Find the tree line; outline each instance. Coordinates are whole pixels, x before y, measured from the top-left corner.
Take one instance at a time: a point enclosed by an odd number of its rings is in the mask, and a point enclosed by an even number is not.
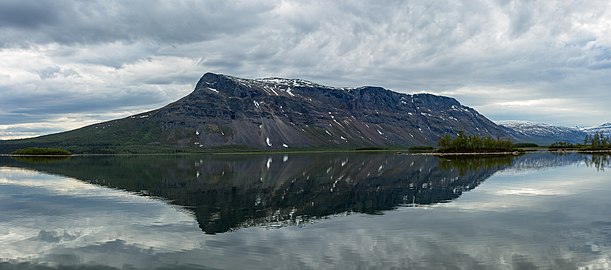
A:
[[[611,149],[611,136],[607,135],[601,132],[597,132],[591,135],[589,133],[585,136],[583,144],[574,144],[566,142],[555,142],[548,147],[551,149],[564,149],[587,150],[607,150]]]
[[[589,134],[585,136],[584,141],[584,145],[589,148],[596,150],[597,149],[611,149],[611,138],[609,135],[605,136],[604,133],[600,132],[595,132],[594,134],[590,136]]]

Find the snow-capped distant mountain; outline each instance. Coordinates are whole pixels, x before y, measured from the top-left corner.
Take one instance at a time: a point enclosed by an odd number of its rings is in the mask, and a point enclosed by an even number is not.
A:
[[[512,130],[517,134],[513,135],[520,141],[525,141],[532,142],[543,145],[561,141],[563,142],[578,143],[582,143],[587,133],[576,128],[558,126],[542,123],[537,123],[526,121],[498,121],[496,123]]]
[[[597,132],[602,133],[605,135],[611,135],[611,123],[606,123],[599,126],[593,127],[581,128],[581,130],[591,135]]]

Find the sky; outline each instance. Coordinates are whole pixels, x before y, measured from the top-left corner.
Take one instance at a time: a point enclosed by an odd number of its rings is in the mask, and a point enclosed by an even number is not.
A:
[[[275,77],[300,78],[336,87],[380,86],[402,93],[430,93],[454,97],[464,105],[474,108],[492,120],[523,120],[568,126],[595,126],[611,120],[611,1],[595,1],[487,1],[410,1],[388,0],[366,1],[269,1],[265,0],[223,1],[163,1],[141,0],[126,1],[2,0],[0,4],[0,139],[21,138],[59,132],[158,108],[190,93],[198,80],[206,71],[246,78]]]

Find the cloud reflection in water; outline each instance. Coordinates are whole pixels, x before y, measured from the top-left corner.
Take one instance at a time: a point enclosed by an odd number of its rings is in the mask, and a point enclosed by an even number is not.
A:
[[[588,156],[529,155],[479,171],[444,168],[436,158],[383,155],[348,155],[311,157],[295,155],[282,162],[285,156],[191,160],[185,157],[172,160],[138,159],[109,160],[99,159],[85,167],[88,161],[70,161],[86,169],[86,174],[69,166],[26,164],[20,166],[74,177],[55,176],[12,167],[0,169],[0,257],[17,268],[18,264],[56,266],[61,265],[148,269],[157,267],[238,268],[246,265],[261,268],[295,268],[312,269],[341,267],[352,268],[405,268],[512,269],[534,267],[569,269],[590,265],[603,267],[609,263],[611,240],[606,234],[611,228],[608,193],[611,189],[608,173],[585,166]],[[292,226],[271,230],[273,224],[282,224],[285,212],[309,217],[307,226]],[[408,199],[404,205],[404,196],[412,194],[420,203],[449,202],[423,207],[400,208],[377,215],[364,215],[414,203]],[[240,230],[214,235],[200,232],[203,222],[212,222],[212,229]],[[164,200],[138,195],[142,189]],[[275,161],[266,168],[268,157]],[[116,170],[100,173],[110,166]]]

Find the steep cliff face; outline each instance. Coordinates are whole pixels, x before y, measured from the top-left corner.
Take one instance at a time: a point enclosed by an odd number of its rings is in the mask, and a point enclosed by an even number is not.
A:
[[[262,79],[245,79],[219,74],[207,73],[199,81],[191,94],[162,108],[122,119],[110,121],[67,132],[25,140],[3,142],[3,149],[12,148],[7,146],[20,144],[64,146],[78,152],[115,152],[119,149],[179,149],[190,151],[220,147],[241,147],[261,149],[272,149],[318,147],[414,146],[421,145],[434,145],[440,136],[447,133],[454,134],[461,130],[473,134],[503,137],[509,136],[507,130],[495,124],[471,108],[462,105],[453,98],[424,94],[411,95],[398,93],[379,87],[335,88],[297,79],[268,78]]]

